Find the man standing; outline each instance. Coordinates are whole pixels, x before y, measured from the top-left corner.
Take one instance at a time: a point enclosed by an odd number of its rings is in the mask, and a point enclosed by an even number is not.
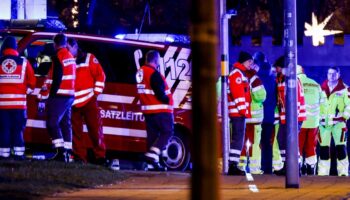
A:
[[[1,66],[0,71],[0,159],[5,159],[10,157],[12,147],[15,160],[20,160],[24,159],[24,155],[25,149],[23,137],[23,131],[26,125],[27,114],[26,113],[27,106],[26,95],[30,93],[34,90],[36,81],[32,67],[25,57],[20,57],[17,51],[17,47],[16,38],[9,36],[4,41],[1,48],[1,53],[0,62]]]
[[[94,163],[102,165],[106,164],[105,156],[106,150],[102,127],[102,122],[97,101],[97,96],[103,91],[105,84],[105,74],[100,64],[95,56],[90,53],[85,53],[80,50],[78,44],[75,39],[69,37],[67,48],[76,59],[77,66],[76,67],[75,95],[75,99],[73,103],[72,114],[73,140],[73,146],[74,160],[77,161],[87,162],[87,148],[85,144],[83,129],[83,121],[85,122],[88,130],[88,135],[92,142],[95,159]]]
[[[64,34],[60,33],[54,36],[54,47],[56,51],[56,55],[52,57],[52,65],[49,71],[48,76],[45,81],[38,96],[38,100],[42,101],[46,100],[47,112],[47,118],[46,125],[49,133],[52,139],[52,143],[57,152],[54,160],[69,162],[70,154],[72,147],[72,138],[71,115],[71,107],[74,100],[74,93],[76,66],[75,60],[71,53],[67,50],[67,38]]]
[[[152,50],[146,53],[145,64],[136,72],[137,89],[141,104],[141,109],[145,117],[146,123],[148,152],[145,155],[149,170],[164,171],[167,169],[159,163],[160,156],[165,149],[169,139],[173,134],[174,129],[173,108],[173,101],[172,94],[168,86],[164,77],[163,77],[158,70],[160,57],[159,52]]]
[[[339,68],[335,67],[329,67],[327,75],[327,80],[323,82],[321,87],[327,98],[326,101],[321,104],[320,140],[320,159],[318,163],[318,175],[322,176],[329,175],[331,163],[330,160],[330,151],[331,137],[333,137],[336,149],[337,162],[337,166],[338,176],[348,176],[349,162],[347,156],[345,132],[346,134],[346,126],[345,121],[349,118],[350,114],[350,100],[348,97],[347,87],[340,78],[340,72]]]
[[[285,173],[286,165],[285,167],[286,151],[287,130],[286,119],[286,90],[285,86],[286,82],[286,72],[287,68],[285,66],[284,59],[283,55],[276,60],[275,65],[277,73],[277,104],[279,120],[279,126],[277,135],[278,145],[280,149],[281,159],[280,164],[274,163],[274,166],[279,166],[283,167],[274,171],[278,175],[284,175]],[[306,120],[306,112],[304,94],[302,86],[299,79],[297,77],[297,98],[298,120],[298,131],[300,128],[302,122]]]
[[[242,51],[239,55],[238,62],[234,63],[234,68],[229,75],[228,80],[228,104],[229,114],[231,126],[231,141],[229,155],[229,166],[228,175],[243,175],[244,171],[240,170],[238,167],[239,160],[243,146],[245,130],[246,117],[250,117],[250,107],[251,99],[250,88],[248,79],[246,75],[246,71],[250,69],[253,62],[253,58],[249,53]]]
[[[275,110],[277,102],[276,93],[276,77],[270,64],[267,60],[264,54],[260,52],[254,53],[254,62],[258,63],[260,67],[258,75],[261,80],[266,91],[266,99],[263,103],[263,107],[264,111],[263,114],[264,116],[261,127],[262,127],[261,138],[261,168],[264,174],[272,174],[272,144],[271,139],[275,134]]]
[[[249,80],[249,84],[251,89],[251,117],[246,119],[246,130],[245,135],[244,146],[241,154],[239,168],[244,170],[247,163],[247,156],[249,156],[249,169],[251,174],[263,174],[263,171],[261,169],[261,148],[260,150],[261,130],[262,132],[261,126],[264,116],[263,102],[265,101],[266,97],[266,91],[260,79],[256,74],[259,70],[259,66],[255,63],[252,65],[252,69],[248,70],[246,74]],[[250,155],[246,155],[248,151]]]
[[[315,171],[316,167],[317,159],[316,153],[317,137],[318,130],[320,118],[320,104],[325,101],[325,95],[323,95],[320,85],[315,81],[306,76],[303,69],[300,65],[297,65],[297,75],[303,86],[304,90],[306,109],[306,113],[307,119],[303,123],[299,135],[299,151],[301,158],[301,162],[305,161],[305,165],[302,165],[302,169],[305,169],[307,175],[315,175]]]

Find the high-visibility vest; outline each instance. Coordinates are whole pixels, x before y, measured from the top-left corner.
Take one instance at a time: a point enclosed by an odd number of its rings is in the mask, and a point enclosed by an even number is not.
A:
[[[277,105],[279,113],[280,121],[281,125],[286,123],[286,97],[285,80],[285,76],[283,75],[277,77],[277,94],[278,98]],[[301,84],[299,79],[297,77],[297,104],[298,118],[298,122],[301,122],[306,120],[306,109],[305,105],[304,92]]]
[[[38,95],[38,99],[43,100],[47,99],[50,94],[54,93],[55,95],[66,96],[73,96],[74,98],[75,90],[76,67],[75,59],[70,53],[67,48],[62,48],[57,51],[57,55],[53,57],[53,63],[48,73],[48,77],[45,80],[41,90]],[[60,71],[63,73],[54,76],[54,71]],[[55,85],[59,88],[53,88],[52,85]],[[52,91],[50,90],[57,90],[58,91]],[[61,67],[63,69],[57,69]]]
[[[93,96],[102,93],[105,85],[105,74],[100,64],[97,59],[93,54],[88,53],[82,58],[84,62],[77,63],[76,68],[75,94],[75,99],[73,103],[74,107],[81,107],[85,105]]]
[[[249,117],[251,116],[250,109],[251,97],[250,90],[249,81],[245,74],[246,69],[242,64],[238,62],[234,64],[234,68],[232,72],[229,74],[228,81],[228,88],[227,92],[228,98],[228,102],[229,116],[232,117]]]
[[[173,101],[172,94],[168,86],[164,77],[157,70],[150,66],[144,65],[138,70],[136,75],[137,83],[137,92],[138,92],[141,104],[141,109],[144,114],[160,113],[164,112],[171,113],[173,112]],[[157,98],[153,89],[152,90],[151,81],[151,77],[154,73],[158,73],[159,76],[161,76],[164,83],[165,89],[164,93],[168,96],[170,102],[166,103],[162,102],[158,99]]]
[[[304,90],[304,94],[306,107],[306,116],[307,116],[305,121],[303,121],[302,128],[316,128],[319,126],[320,116],[320,106],[321,102],[325,101],[323,94],[322,96],[322,91],[320,86],[317,82],[312,79],[308,78],[305,74],[298,74],[298,77],[302,84]]]
[[[331,126],[341,122],[344,122],[349,118],[350,114],[350,100],[348,96],[348,92],[347,87],[343,82],[340,78],[337,85],[331,92],[328,86],[328,82],[327,80],[321,85],[322,90],[326,96],[326,101],[324,101],[321,105],[321,110],[320,108],[321,116],[321,125],[326,126]]]
[[[265,101],[266,97],[266,91],[262,82],[256,74],[255,72],[252,77],[249,79],[251,91],[251,117],[246,119],[246,123],[254,123],[258,124],[262,123],[264,116],[263,102]]]
[[[27,94],[33,91],[35,87],[36,81],[32,67],[26,58],[18,56],[18,52],[13,49],[6,49],[3,51],[3,55],[0,59],[1,68],[0,69],[0,109],[27,109],[27,103],[26,98]]]

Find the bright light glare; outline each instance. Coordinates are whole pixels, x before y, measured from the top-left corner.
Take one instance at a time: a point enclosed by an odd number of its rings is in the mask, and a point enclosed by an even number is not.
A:
[[[165,39],[166,42],[170,42],[171,43],[175,41],[175,39],[173,37],[169,36],[168,35]]]
[[[306,30],[304,32],[305,36],[311,36],[312,38],[312,42],[314,46],[317,46],[325,43],[325,36],[338,34],[343,32],[339,30],[328,30],[324,29],[327,24],[333,15],[333,13],[327,17],[326,18],[325,20],[320,23],[319,24],[315,14],[313,12],[312,14],[312,24],[305,23],[305,25],[304,25]]]
[[[115,38],[118,39],[122,39],[122,41],[125,37],[125,34],[119,34],[115,35]]]

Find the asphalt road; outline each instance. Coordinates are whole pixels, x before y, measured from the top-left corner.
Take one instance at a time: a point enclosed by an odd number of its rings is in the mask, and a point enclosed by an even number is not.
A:
[[[346,199],[350,200],[350,177],[338,177],[332,176],[326,177],[310,176],[300,177],[300,189],[285,189],[285,177],[281,177],[273,175],[253,175],[252,180],[248,177],[240,176],[220,176],[220,191],[221,199],[225,200],[242,199],[304,199],[308,200],[317,199]],[[129,171],[130,177],[126,181],[107,186],[103,186],[92,189],[87,189],[66,193],[61,193],[45,199],[54,200],[82,199],[123,200],[183,200],[190,199],[191,188],[190,187],[191,175],[188,173],[162,172],[164,173],[148,172],[137,172]]]

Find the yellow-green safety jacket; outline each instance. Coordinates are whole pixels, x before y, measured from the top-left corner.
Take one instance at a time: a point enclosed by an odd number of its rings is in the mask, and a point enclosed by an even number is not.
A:
[[[248,74],[247,72],[247,77],[249,78],[249,82],[251,90],[251,118],[246,118],[246,123],[248,123],[261,124],[263,120],[264,116],[263,103],[265,101],[266,97],[266,91],[261,80],[260,79],[256,74],[257,73],[253,70],[249,70]]]
[[[326,96],[324,92],[322,92],[320,85],[315,81],[306,76],[304,73],[298,74],[298,76],[304,89],[304,93],[306,108],[306,119],[307,120],[303,121],[302,128],[316,128],[319,126],[320,118],[320,109],[321,103],[326,101]]]
[[[332,126],[336,124],[341,122],[345,122],[350,116],[350,100],[348,96],[348,92],[347,87],[343,82],[340,78],[337,85],[331,92],[328,86],[328,82],[327,80],[323,83],[321,87],[324,94],[327,98],[326,99],[321,105],[320,110],[321,116],[321,120],[320,124],[324,126]]]

